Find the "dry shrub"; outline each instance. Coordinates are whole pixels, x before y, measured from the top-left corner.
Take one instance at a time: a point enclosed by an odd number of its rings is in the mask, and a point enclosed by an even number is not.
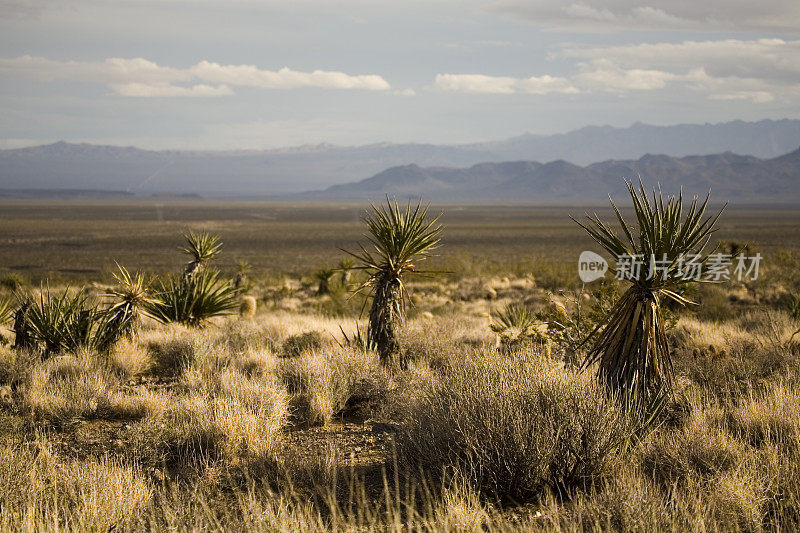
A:
[[[714,480],[713,489],[706,504],[709,513],[714,521],[728,529],[737,529],[743,531],[761,531],[763,512],[766,501],[763,484],[750,473],[735,471],[723,473]],[[704,492],[705,487],[699,489]]]
[[[385,370],[381,367],[375,354],[367,353],[354,349],[333,347],[323,353],[308,352],[298,357],[284,360],[276,371],[292,396],[291,401],[293,415],[297,424],[304,425],[315,425],[328,423],[345,409],[356,403],[371,404],[366,406],[367,410],[376,409],[385,398],[389,385],[389,380]]]
[[[453,484],[455,485],[443,491],[441,502],[435,511],[437,525],[444,530],[465,531],[484,531],[491,522],[491,513],[493,509],[487,507],[478,494],[463,485]]]
[[[289,336],[284,342],[282,346],[282,352],[285,357],[296,357],[307,351],[318,351],[323,348],[325,341],[323,334],[317,331],[309,331],[303,333]]]
[[[205,467],[208,463],[225,458],[232,459],[245,456],[276,457],[283,438],[282,431],[288,416],[288,395],[273,377],[255,378],[245,376],[232,370],[225,370],[213,385],[201,392],[195,392],[153,413],[130,429],[129,433],[134,459],[146,465],[157,466],[161,464],[171,467],[186,465],[193,467]]]
[[[664,490],[669,491],[677,486],[684,487],[698,480],[707,481],[722,473],[733,470],[742,462],[745,451],[745,447],[722,431],[695,417],[690,424],[678,431],[656,433],[644,443],[640,451],[640,466],[644,474],[648,476]]]
[[[732,435],[753,446],[762,446],[768,443],[774,443],[786,448],[797,448],[800,443],[800,393],[781,384],[771,386],[765,394],[753,395],[727,410],[722,418],[721,423]]]
[[[613,475],[587,493],[579,494],[562,509],[557,501],[551,501],[545,508],[544,513],[559,517],[559,529],[565,531],[575,530],[590,531],[662,531],[669,530],[669,520],[665,513],[664,504],[659,489],[649,480],[642,476],[629,466],[621,466]],[[574,524],[582,524],[583,528],[576,528]]]
[[[192,364],[195,358],[195,344],[191,340],[176,338],[169,338],[162,342],[150,342],[148,349],[153,362],[153,373],[159,376],[168,377],[172,377],[179,376],[188,366]]]
[[[288,394],[274,376],[260,377],[249,377],[232,370],[226,370],[220,377],[222,394],[214,399],[214,422],[224,436],[227,453],[231,456],[246,454],[275,457],[282,440],[282,431],[288,419]]]
[[[46,447],[42,446],[37,449],[0,447],[0,461],[5,466],[0,471],[0,529],[7,531],[17,530],[36,531],[54,530],[65,531],[92,531],[101,532],[130,529],[138,514],[145,509],[151,498],[151,492],[146,482],[136,470],[105,459],[84,462],[69,460],[63,463]]]
[[[109,363],[113,369],[125,377],[139,376],[148,373],[153,365],[153,361],[148,351],[144,349],[137,343],[128,339],[123,338],[116,343],[109,352]]]
[[[221,431],[214,423],[214,415],[212,405],[204,398],[197,395],[180,399],[160,412],[151,414],[130,427],[127,432],[128,449],[132,458],[142,466],[176,468],[180,467],[199,468],[222,457],[224,436]]]
[[[482,495],[500,499],[527,500],[547,490],[565,491],[586,486],[603,473],[618,448],[628,438],[629,428],[616,405],[607,399],[593,378],[586,373],[580,375],[536,356],[520,357],[514,360],[493,360],[469,359],[445,369],[440,381],[421,387],[419,399],[410,404],[397,437],[398,455],[401,464],[411,472],[425,472],[436,481],[458,479]]]
[[[17,384],[24,380],[30,368],[40,361],[39,355],[28,351],[16,351],[8,347],[0,345],[0,385],[8,385]]]
[[[147,404],[134,396],[127,396],[121,392],[119,377],[107,368],[101,365],[89,354],[82,353],[74,356],[60,356],[37,365],[30,370],[25,386],[24,397],[24,405],[34,416],[54,422],[63,422],[76,418],[102,418],[125,419],[141,418],[147,411]]]

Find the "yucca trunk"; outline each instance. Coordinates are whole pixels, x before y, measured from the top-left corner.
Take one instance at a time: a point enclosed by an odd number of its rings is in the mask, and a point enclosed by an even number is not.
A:
[[[397,339],[397,330],[402,323],[402,282],[395,274],[388,274],[381,277],[376,284],[369,319],[369,338],[377,347],[381,362],[387,365],[399,351],[399,343]]]
[[[35,342],[32,335],[30,321],[29,323],[28,316],[29,310],[31,306],[30,302],[24,302],[16,312],[13,327],[15,335],[15,341],[14,348],[17,350],[27,350],[35,347]]]
[[[330,293],[329,285],[329,281],[326,279],[321,279],[319,282],[317,291],[317,295],[322,296],[322,295],[326,295]]]
[[[596,341],[587,356],[587,363],[597,361],[599,365],[598,376],[611,392],[624,394],[623,404],[635,410],[648,410],[648,405],[658,400],[670,390],[672,369],[658,291],[635,285],[627,290],[611,310],[606,327],[597,334]]]

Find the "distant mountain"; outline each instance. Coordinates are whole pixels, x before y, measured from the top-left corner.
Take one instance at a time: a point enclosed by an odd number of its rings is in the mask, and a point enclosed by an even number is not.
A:
[[[101,190],[123,191],[138,194],[161,193],[243,196],[266,196],[317,189],[362,179],[390,167],[414,164],[424,167],[468,167],[477,163],[516,160],[564,160],[576,165],[584,165],[609,158],[634,159],[648,153],[662,153],[678,157],[693,154],[733,152],[765,158],[775,157],[800,146],[800,119],[696,125],[654,126],[635,124],[629,128],[589,127],[559,135],[525,135],[504,141],[461,145],[399,144],[382,143],[356,147],[322,145],[258,151],[153,151],[127,147],[101,146],[60,142],[44,146],[0,151],[0,189]],[[453,178],[429,175],[425,179],[445,180],[425,185],[445,191],[463,186],[446,181]]]
[[[770,159],[739,155],[729,152],[713,155],[677,157],[647,154],[636,160],[609,160],[582,167],[560,159],[546,164],[529,161],[478,164],[468,168],[424,168],[414,164],[391,168],[359,182],[333,186],[323,191],[306,193],[297,197],[314,200],[344,200],[379,199],[386,194],[401,197],[423,197],[427,199],[462,201],[540,202],[580,203],[602,201],[610,194],[617,196],[625,193],[623,178],[636,182],[640,179],[649,186],[660,184],[665,191],[684,190],[686,194],[704,194],[711,189],[715,199],[748,202],[776,201],[782,203],[800,202],[800,148],[790,153]]]

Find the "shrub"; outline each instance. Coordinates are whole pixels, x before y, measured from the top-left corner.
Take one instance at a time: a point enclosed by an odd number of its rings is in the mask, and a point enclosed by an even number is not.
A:
[[[0,279],[0,285],[6,289],[12,292],[18,291],[28,283],[27,279],[21,275],[17,273],[10,273]]]
[[[645,444],[641,452],[641,468],[645,474],[651,477],[663,490],[668,492],[677,486],[684,488],[692,483],[709,480],[720,474],[731,471],[741,463],[744,452],[744,446],[719,430],[700,421],[679,431],[660,434]]]
[[[129,428],[126,437],[132,458],[142,466],[176,468],[186,467],[199,469],[224,456],[224,436],[220,428],[214,424],[213,406],[202,396],[191,396],[179,400],[161,412],[151,414]]]
[[[89,360],[84,353],[79,356],[62,356],[51,359],[32,368],[27,379],[24,395],[25,407],[35,416],[52,422],[61,423],[77,418],[91,419],[96,418],[134,419],[145,416],[148,406],[138,398],[125,396],[121,391],[119,378],[108,370]]]
[[[628,436],[628,425],[617,406],[607,398],[593,379],[535,356],[502,361],[472,359],[446,367],[439,382],[425,383],[416,399],[409,403],[397,440],[399,462],[414,472],[425,472],[437,481],[460,480],[486,497],[523,501],[535,497],[547,489],[566,491],[588,485],[602,473],[617,449]]]
[[[375,355],[351,349],[333,349],[326,354],[306,353],[296,358],[284,360],[277,372],[291,395],[292,414],[299,425],[318,425],[328,423],[346,410],[358,411],[360,408],[369,412],[377,408],[385,398],[389,385],[388,379],[385,373],[378,365]]]
[[[62,461],[45,446],[37,450],[1,446],[0,461],[4,467],[0,472],[0,529],[7,531],[29,530],[34,531],[56,530],[63,531],[125,531],[133,528],[137,514],[146,508],[151,499],[151,491],[142,475],[134,469],[106,459],[84,461],[68,460]]]
[[[163,342],[151,342],[148,346],[148,350],[153,361],[153,372],[157,375],[168,377],[174,377],[180,375],[188,366],[194,362],[196,354],[194,343],[188,340],[180,339],[170,339]]]
[[[141,375],[145,374],[150,371],[153,365],[153,361],[148,351],[135,342],[127,339],[122,339],[113,346],[108,355],[111,368],[122,375],[126,377]]]
[[[734,436],[753,446],[762,446],[769,443],[777,444],[786,449],[797,448],[800,443],[800,395],[797,391],[789,389],[781,385],[771,386],[769,391],[762,395],[754,395],[741,401],[734,407],[729,408],[719,422]]]
[[[282,347],[283,353],[286,357],[295,357],[307,351],[313,351],[321,349],[324,344],[324,339],[322,334],[317,331],[310,331],[299,334],[290,336],[284,342]]]

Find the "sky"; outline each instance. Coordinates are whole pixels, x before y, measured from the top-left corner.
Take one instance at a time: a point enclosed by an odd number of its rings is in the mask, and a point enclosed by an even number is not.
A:
[[[0,149],[17,148],[62,140],[158,149],[261,149],[324,143],[347,145],[394,142],[449,144],[503,139],[526,133],[560,133],[591,125],[630,126],[634,121],[660,125],[788,118],[800,118],[800,3],[796,0],[674,0],[668,1],[596,0],[343,0],[0,0]]]

